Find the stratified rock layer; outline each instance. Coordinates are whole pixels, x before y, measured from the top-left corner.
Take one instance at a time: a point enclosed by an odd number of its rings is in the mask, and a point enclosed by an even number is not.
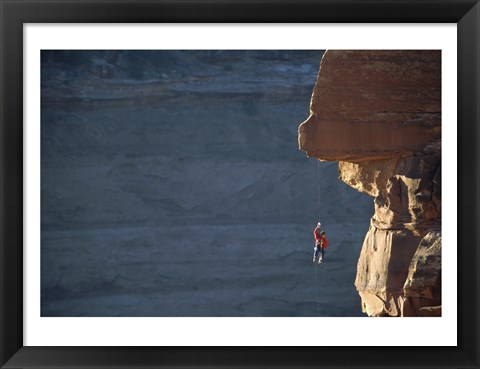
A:
[[[329,161],[339,161],[339,174],[341,179],[352,187],[374,197],[375,208],[358,263],[355,285],[362,299],[362,310],[371,316],[437,316],[441,314],[441,136],[441,51],[414,50],[410,51],[328,51],[324,55],[312,97],[310,117],[299,126],[299,146],[310,156]]]
[[[310,156],[335,161],[363,161],[367,159],[395,158],[401,156],[409,156],[423,149],[426,143],[440,138],[441,84],[440,51],[431,51],[413,50],[411,51],[328,51],[323,57],[317,82],[313,92],[311,103],[311,116],[299,127],[299,139],[301,148]]]

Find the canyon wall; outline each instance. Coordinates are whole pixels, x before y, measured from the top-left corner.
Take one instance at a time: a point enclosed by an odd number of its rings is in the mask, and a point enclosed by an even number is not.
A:
[[[338,51],[330,50],[324,54],[311,100],[309,118],[300,125],[298,137],[300,149],[322,161],[339,161],[339,175],[341,180],[359,191],[374,197],[374,211],[358,262],[355,285],[362,300],[362,310],[370,316],[441,316],[441,52],[433,50]]]
[[[336,162],[322,163],[321,189],[325,199],[320,210],[329,216],[324,222],[334,242],[328,250],[329,270],[322,274],[322,295],[317,295],[311,262],[312,232],[318,212],[318,203],[310,200],[317,192],[317,160],[307,160],[296,144],[298,123],[308,116],[309,102],[323,50],[42,50],[41,57],[41,312],[43,317],[144,316],[194,317],[217,316],[253,317],[322,316],[362,316],[359,296],[352,283],[363,236],[373,207],[370,198],[338,180]],[[356,205],[350,209],[338,209],[339,200]]]

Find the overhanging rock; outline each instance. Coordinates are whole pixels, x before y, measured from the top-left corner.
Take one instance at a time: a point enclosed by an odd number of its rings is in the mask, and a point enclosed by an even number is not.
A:
[[[308,156],[328,161],[339,161],[339,178],[352,187],[374,197],[375,211],[363,245],[358,265],[355,285],[362,299],[362,310],[372,316],[429,316],[441,314],[441,288],[440,283],[441,261],[441,52],[434,50],[383,50],[349,51],[326,51],[323,57],[311,101],[309,118],[299,126],[298,134],[299,146]]]

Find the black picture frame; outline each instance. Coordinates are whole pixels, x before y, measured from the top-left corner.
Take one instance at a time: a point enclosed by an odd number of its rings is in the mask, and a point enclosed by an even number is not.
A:
[[[1,24],[1,81],[0,126],[1,148],[0,173],[0,245],[1,249],[0,282],[0,367],[5,368],[227,368],[433,368],[479,368],[479,205],[479,132],[480,6],[477,0],[386,0],[380,1],[348,0],[269,1],[201,0],[194,1],[170,0],[109,1],[105,0],[37,0],[33,1],[0,0]],[[44,347],[23,346],[23,96],[23,23],[54,23],[158,23],[163,22],[230,23],[457,23],[458,34],[458,192],[458,347],[362,347],[362,342],[356,347]],[[394,332],[385,332],[385,337],[378,337],[381,344]],[[427,336],[426,332],[411,332]]]

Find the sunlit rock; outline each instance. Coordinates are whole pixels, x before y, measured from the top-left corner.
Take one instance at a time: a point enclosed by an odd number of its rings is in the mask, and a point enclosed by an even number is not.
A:
[[[441,52],[436,50],[376,51],[328,51],[324,54],[312,97],[309,118],[299,126],[299,147],[309,156],[328,161],[339,161],[339,178],[350,186],[373,197],[375,208],[358,263],[355,285],[362,299],[362,310],[370,316],[435,316],[441,314],[440,283],[441,259],[440,255],[441,233]]]

